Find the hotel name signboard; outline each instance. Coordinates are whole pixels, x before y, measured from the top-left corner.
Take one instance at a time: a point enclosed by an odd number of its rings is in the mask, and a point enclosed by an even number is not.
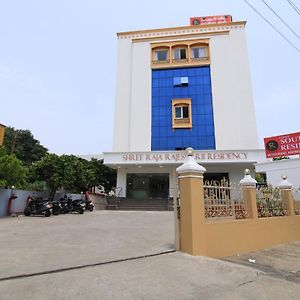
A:
[[[300,153],[300,132],[299,132],[288,134],[264,138],[265,150],[267,159],[268,158],[273,158],[285,156],[299,155]]]
[[[151,152],[149,153],[126,153],[122,154],[122,162],[130,162],[134,163],[143,162],[148,163],[146,162],[170,163],[183,162],[187,154],[183,153],[173,152]],[[212,152],[195,152],[194,155],[196,161],[246,161],[248,157],[247,152],[221,152],[216,151]]]
[[[232,16],[230,15],[217,15],[213,16],[209,16],[195,17],[190,17],[190,24],[191,26],[196,25],[216,24],[222,24],[226,23],[228,24],[232,22]]]

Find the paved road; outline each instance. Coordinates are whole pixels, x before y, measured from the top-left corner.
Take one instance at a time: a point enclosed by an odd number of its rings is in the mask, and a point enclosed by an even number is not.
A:
[[[202,257],[194,257],[180,252],[156,255],[160,252],[167,252],[173,249],[173,215],[169,212],[148,213],[144,212],[116,212],[104,211],[80,216],[72,215],[55,217],[47,219],[39,218],[0,219],[0,241],[1,249],[0,262],[0,299],[28,300],[47,299],[188,299],[273,299],[300,299],[300,242],[219,260]],[[5,277],[32,273],[41,271],[45,274],[5,280],[1,280]],[[86,267],[63,271],[47,272],[62,267],[70,268],[85,264]],[[31,239],[29,232],[38,236],[37,240]],[[126,259],[151,254],[155,256],[142,257],[135,259]],[[87,264],[104,263],[88,267]],[[254,259],[256,263],[250,263],[248,259]],[[46,236],[53,231],[52,238]],[[124,261],[111,262],[119,259]],[[14,255],[10,255],[12,250]]]

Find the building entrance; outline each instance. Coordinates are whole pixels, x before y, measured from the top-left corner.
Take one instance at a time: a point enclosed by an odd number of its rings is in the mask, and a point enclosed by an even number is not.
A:
[[[127,198],[138,199],[167,199],[169,195],[168,196],[169,190],[169,174],[127,174]]]

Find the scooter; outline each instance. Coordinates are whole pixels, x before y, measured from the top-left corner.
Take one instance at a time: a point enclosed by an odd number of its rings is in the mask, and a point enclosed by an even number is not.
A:
[[[59,200],[55,200],[51,202],[52,206],[52,214],[55,215],[60,215],[58,214],[62,213],[62,208],[61,204]]]
[[[51,214],[51,210],[52,206],[51,202],[47,201],[45,201],[41,198],[34,198],[30,197],[28,200],[28,203],[25,209],[24,210],[24,214],[25,216],[36,215],[44,215],[45,217],[49,217]]]
[[[61,209],[60,213],[63,214],[69,213],[68,203],[68,199],[66,195],[65,197],[61,198],[60,198],[59,202],[60,202]]]
[[[79,214],[83,214],[85,209],[85,204],[83,200],[82,199],[78,199],[72,200],[72,198],[70,197],[68,197],[67,205],[69,210],[69,212],[78,212]]]

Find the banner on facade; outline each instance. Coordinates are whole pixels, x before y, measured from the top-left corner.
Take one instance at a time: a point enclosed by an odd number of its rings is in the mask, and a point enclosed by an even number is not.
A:
[[[270,137],[264,138],[264,142],[266,155],[267,158],[274,158],[284,156],[299,155],[300,153],[300,132],[296,132],[298,133],[293,133],[289,134]]]

